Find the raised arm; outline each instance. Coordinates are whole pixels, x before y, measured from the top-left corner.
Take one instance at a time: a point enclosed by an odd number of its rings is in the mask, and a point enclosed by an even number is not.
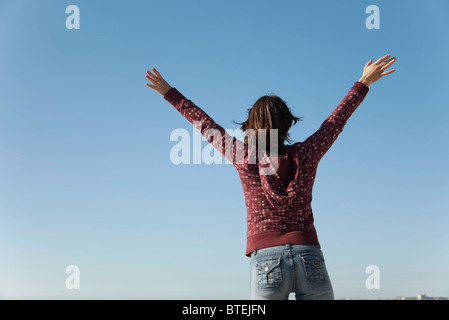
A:
[[[373,63],[371,58],[367,63],[364,68],[363,74],[360,80],[356,82],[336,108],[326,120],[322,124],[319,129],[302,143],[298,143],[302,150],[302,154],[307,161],[318,162],[330,148],[342,131],[347,121],[364,99],[369,90],[369,85],[377,81],[384,76],[393,73],[395,70],[384,71],[388,68],[396,61],[396,58],[387,59],[391,56],[387,55]]]
[[[209,115],[180,93],[177,89],[170,86],[163,78],[155,68],[153,68],[155,75],[148,71],[147,72],[146,78],[151,81],[154,85],[147,84],[147,86],[154,89],[162,95],[171,104],[191,123],[197,128],[206,139],[210,143],[228,160],[235,166],[243,163],[243,156],[244,146],[242,142],[234,137],[228,134],[225,129],[216,123]]]

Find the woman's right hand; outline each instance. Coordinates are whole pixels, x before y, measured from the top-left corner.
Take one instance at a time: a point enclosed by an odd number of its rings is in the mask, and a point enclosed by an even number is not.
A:
[[[364,68],[363,74],[359,82],[363,83],[368,86],[373,83],[377,81],[384,76],[392,73],[396,70],[394,69],[388,71],[384,71],[388,68],[396,61],[395,57],[388,59],[391,55],[386,55],[373,63],[373,59],[370,59],[367,63]]]
[[[146,85],[151,88],[154,89],[163,96],[165,96],[168,91],[172,88],[164,79],[158,71],[153,67],[152,70],[154,71],[155,75],[153,75],[148,69],[147,71],[146,78],[151,81],[154,84],[152,85],[148,83]]]

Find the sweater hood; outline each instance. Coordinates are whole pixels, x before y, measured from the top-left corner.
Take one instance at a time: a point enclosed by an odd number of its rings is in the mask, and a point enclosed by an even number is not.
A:
[[[268,156],[265,150],[262,153],[261,159],[258,159],[258,168],[262,189],[269,203],[276,209],[281,209],[290,207],[293,201],[298,195],[300,190],[299,185],[301,170],[301,162],[298,156],[293,153],[299,149],[294,145],[287,147],[288,156],[293,158],[296,163],[296,171],[293,179],[286,188],[283,182],[277,171],[279,164],[279,159]]]

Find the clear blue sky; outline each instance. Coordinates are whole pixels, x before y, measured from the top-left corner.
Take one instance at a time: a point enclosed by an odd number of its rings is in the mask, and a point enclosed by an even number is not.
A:
[[[384,298],[422,293],[437,296],[449,296],[449,197],[448,145],[449,3],[445,1],[252,1],[61,1],[0,1],[0,298],[40,298],[249,299],[249,260],[244,254],[246,242],[246,210],[239,176],[231,165],[175,165],[170,162],[170,132],[180,127],[192,132],[192,126],[160,95],[146,86],[145,71],[155,66],[170,83],[227,129],[237,129],[232,120],[243,121],[247,110],[262,94],[275,93],[284,99],[295,114],[305,118],[290,131],[292,139],[302,141],[315,131],[359,78],[367,60],[389,53],[397,57],[396,72],[371,86],[367,97],[349,120],[342,134],[320,163],[312,197],[316,226],[337,298]],[[78,4],[81,16],[81,30],[66,30],[66,6]],[[380,268],[380,290],[365,289],[365,267],[375,264]],[[380,7],[380,30],[367,30],[365,8],[372,3]],[[74,264],[80,268],[80,290],[67,290],[65,267]]]

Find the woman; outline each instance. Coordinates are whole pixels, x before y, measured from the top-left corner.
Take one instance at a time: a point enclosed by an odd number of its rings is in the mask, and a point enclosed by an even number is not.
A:
[[[394,69],[386,71],[396,60],[387,55],[374,62],[371,58],[365,66],[362,77],[353,86],[341,102],[315,133],[302,142],[297,142],[291,145],[284,145],[289,140],[288,131],[300,119],[292,115],[284,101],[275,95],[261,97],[248,112],[248,119],[240,125],[242,130],[247,133],[244,143],[229,135],[201,109],[166,82],[157,70],[153,68],[154,74],[147,70],[146,78],[152,83],[146,85],[156,90],[202,133],[213,146],[235,166],[241,179],[247,210],[247,242],[246,255],[251,258],[250,279],[250,299],[288,299],[289,293],[294,292],[297,299],[334,299],[333,291],[315,228],[311,205],[313,185],[318,163],[340,134],[347,121],[366,96],[370,85],[386,75],[393,73]],[[262,146],[268,147],[272,143],[268,152]],[[276,150],[272,155],[273,142]]]

